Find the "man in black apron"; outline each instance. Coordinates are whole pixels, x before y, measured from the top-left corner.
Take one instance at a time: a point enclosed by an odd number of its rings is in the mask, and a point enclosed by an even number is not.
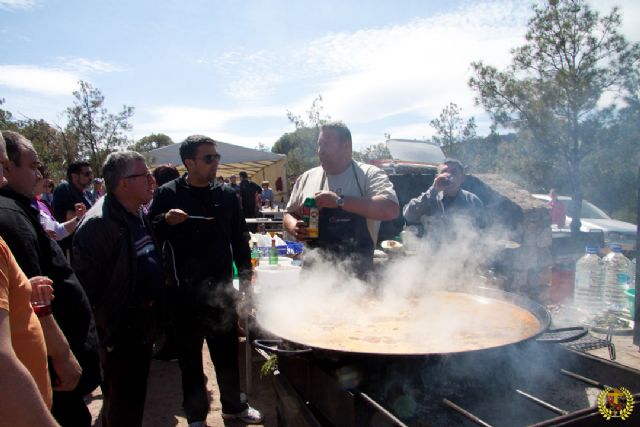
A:
[[[373,252],[376,244],[379,221],[395,219],[399,213],[398,201],[392,185],[385,173],[375,166],[359,163],[352,160],[352,144],[350,130],[343,123],[330,123],[322,126],[318,139],[318,153],[321,165],[306,172],[297,180],[284,219],[284,225],[289,234],[313,247],[319,248],[336,259],[349,263],[356,276],[364,279],[373,267]],[[314,197],[319,210],[319,238],[311,240],[307,239],[307,229],[301,218],[303,201],[308,197]]]

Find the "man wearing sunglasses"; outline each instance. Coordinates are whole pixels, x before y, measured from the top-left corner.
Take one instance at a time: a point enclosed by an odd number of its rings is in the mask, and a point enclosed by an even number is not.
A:
[[[232,260],[238,268],[241,287],[247,286],[251,276],[251,265],[246,224],[235,191],[229,187],[218,186],[214,183],[220,159],[214,140],[202,135],[189,136],[180,146],[180,155],[188,173],[159,187],[149,212],[158,238],[168,256],[170,276],[177,286],[168,290],[172,295],[168,298],[178,338],[178,356],[182,374],[183,404],[190,427],[205,427],[209,404],[202,362],[202,347],[205,338],[215,367],[223,419],[236,419],[246,423],[261,423],[261,413],[249,406],[242,397],[239,374],[237,316],[235,294],[232,284]]]
[[[85,194],[92,182],[93,174],[90,164],[85,161],[79,161],[70,164],[67,169],[67,182],[62,182],[55,190],[53,196],[53,213],[56,220],[60,223],[64,223],[77,217],[76,204],[83,204],[88,211],[92,205],[91,199]],[[70,236],[58,242],[65,253],[70,253],[71,249],[72,237]]]

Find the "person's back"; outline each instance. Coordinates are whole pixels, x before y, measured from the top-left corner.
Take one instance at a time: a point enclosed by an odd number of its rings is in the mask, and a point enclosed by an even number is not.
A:
[[[256,203],[257,195],[261,193],[262,189],[259,185],[254,182],[249,180],[246,173],[241,172],[240,175],[242,179],[239,185],[243,211],[245,218],[255,218],[257,215],[257,205]]]

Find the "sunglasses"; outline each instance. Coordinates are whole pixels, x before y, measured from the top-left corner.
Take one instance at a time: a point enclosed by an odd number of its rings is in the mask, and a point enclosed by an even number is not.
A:
[[[208,154],[199,159],[197,158],[193,159],[196,160],[201,160],[205,162],[206,164],[210,164],[214,162],[215,161],[220,161],[221,159],[221,155],[219,154]]]
[[[83,172],[79,174],[83,176],[85,177],[89,177],[93,175],[93,172],[91,171],[86,171],[88,172]]]

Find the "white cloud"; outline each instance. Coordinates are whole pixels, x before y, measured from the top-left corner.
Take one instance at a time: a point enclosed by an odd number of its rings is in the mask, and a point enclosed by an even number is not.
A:
[[[134,129],[136,139],[151,133],[164,133],[168,135],[175,141],[180,141],[192,134],[203,134],[222,141],[254,148],[260,142],[270,144],[281,136],[282,132],[278,129],[262,130],[253,130],[259,133],[252,135],[248,132],[238,133],[229,131],[230,122],[241,119],[245,120],[254,117],[263,118],[284,118],[284,111],[280,108],[268,108],[222,109],[210,109],[185,106],[162,106],[143,111],[147,118],[141,120],[135,124]]]
[[[60,69],[45,68],[36,66],[22,65],[0,65],[0,85],[13,89],[24,90],[49,95],[67,95],[77,89],[78,76],[70,72]]]
[[[33,8],[37,2],[36,0],[0,0],[0,9],[10,10],[11,9],[20,9],[25,10]]]
[[[80,74],[103,73],[121,72],[126,70],[122,67],[102,60],[90,60],[85,58],[75,57],[57,57],[56,61],[61,67]]]
[[[480,60],[500,68],[506,67],[511,61],[510,49],[523,44],[527,22],[532,15],[530,1],[506,0],[504,1],[468,2],[461,8],[427,18],[419,18],[405,24],[345,33],[330,34],[304,44],[292,43],[283,51],[230,51],[217,60],[218,71],[234,70],[225,76],[230,82],[227,94],[238,99],[264,100],[273,93],[285,93],[289,87],[301,88],[298,99],[289,109],[297,114],[304,114],[317,94],[323,94],[325,112],[334,118],[350,124],[365,124],[409,113],[426,118],[423,126],[403,127],[403,132],[419,132],[402,136],[418,138],[433,132],[427,122],[438,115],[449,102],[455,102],[462,108],[464,117],[485,115],[481,108],[474,105],[474,92],[466,85],[471,75],[471,62]],[[631,27],[640,11],[640,4],[636,1],[622,0],[623,31],[633,42],[637,39],[632,36],[640,32],[640,27]],[[599,3],[592,6],[605,13],[610,10],[615,0],[605,0],[605,6]]]
[[[467,112],[474,111],[473,95],[467,85],[470,74],[470,62],[481,59],[498,66],[507,65],[509,58],[509,49],[521,42],[530,9],[528,3],[517,1],[472,4],[466,8],[424,19],[416,19],[406,24],[346,33],[330,34],[301,46],[293,44],[285,52],[228,52],[218,59],[219,70],[234,70],[235,76],[230,76],[229,95],[239,98],[262,98],[278,90],[285,91],[287,86],[298,85],[314,93],[304,93],[291,109],[295,113],[306,111],[317,94],[323,94],[325,111],[334,118],[350,123],[364,123],[406,113],[414,113],[434,118],[448,102],[456,102]],[[307,85],[308,81],[319,82],[312,89]]]
[[[73,57],[59,57],[54,61],[56,65],[50,67],[31,65],[0,65],[0,86],[5,86],[12,89],[24,90],[45,95],[67,95],[78,89],[78,80],[86,80],[91,75],[124,71],[122,67],[104,61]]]

